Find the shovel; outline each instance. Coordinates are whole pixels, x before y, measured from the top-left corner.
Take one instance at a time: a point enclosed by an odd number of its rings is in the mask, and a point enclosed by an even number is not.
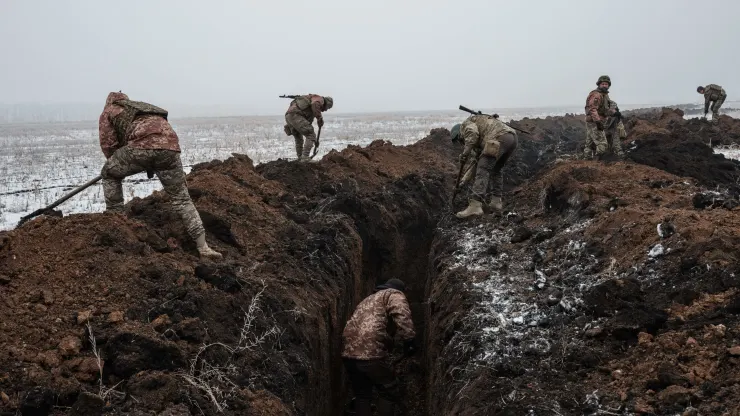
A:
[[[318,150],[319,142],[320,137],[322,128],[323,127],[319,126],[315,144],[313,153],[310,157],[310,159],[313,159],[316,155]]]
[[[41,215],[50,211],[54,208],[101,180],[102,176],[99,175],[82,185],[75,189],[71,192],[59,199],[48,206],[37,210],[21,218],[18,224],[18,227],[34,217]]]

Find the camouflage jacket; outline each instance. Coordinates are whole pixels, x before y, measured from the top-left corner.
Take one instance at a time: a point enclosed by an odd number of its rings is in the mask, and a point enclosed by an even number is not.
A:
[[[304,116],[309,122],[313,122],[314,118],[318,120],[322,119],[322,109],[324,106],[324,99],[322,96],[314,94],[309,94],[307,95],[301,96],[291,101],[290,105],[286,113],[298,113]]]
[[[710,84],[705,87],[704,93],[705,101],[705,105],[711,102],[716,101],[725,96],[726,96],[726,93],[722,87],[718,85],[714,84]]]
[[[595,122],[600,120],[605,122],[606,117],[615,112],[609,109],[608,104],[610,100],[608,93],[604,93],[596,89],[589,93],[586,102],[585,110],[587,122]]]
[[[117,134],[117,130],[121,133],[121,128],[116,129],[116,121],[127,110],[122,106],[114,103],[117,101],[128,100],[128,95],[117,92],[111,92],[108,97],[103,111],[99,119],[99,136],[101,149],[107,159],[118,149],[127,145],[134,148],[147,149],[162,149],[180,152],[179,141],[178,137],[167,120],[162,115],[145,115],[134,118],[127,127],[124,134]]]
[[[516,131],[512,128],[498,119],[484,115],[472,115],[461,124],[460,131],[465,143],[465,148],[464,152],[469,154],[473,150],[478,150],[480,155],[480,153],[495,157],[498,157],[498,149],[499,145],[498,140],[502,135],[509,133],[516,135]]]
[[[383,289],[367,297],[358,305],[343,331],[343,348],[342,357],[363,360],[380,359],[386,357],[392,348],[393,344],[393,337],[396,333],[402,340],[414,339],[415,335],[409,304],[403,292],[395,289]]]

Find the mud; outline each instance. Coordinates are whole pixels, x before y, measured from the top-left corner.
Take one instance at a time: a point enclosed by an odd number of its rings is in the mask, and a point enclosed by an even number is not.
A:
[[[451,143],[447,129],[437,129],[413,146],[397,147],[381,141],[328,154],[318,163],[273,162],[255,167],[246,154],[195,166],[188,178],[189,191],[203,219],[209,244],[226,255],[222,263],[203,262],[161,192],[128,203],[125,215],[107,213],[38,218],[0,236],[0,406],[1,414],[260,415],[342,415],[352,395],[339,358],[342,328],[354,306],[380,282],[395,276],[405,280],[421,347],[416,357],[402,358],[398,350],[392,355],[406,392],[403,411],[408,415],[680,414],[693,406],[702,414],[733,414],[740,401],[740,386],[733,371],[740,359],[738,274],[737,163],[711,153],[710,143],[737,143],[738,122],[725,116],[716,128],[700,120],[684,121],[679,112],[666,109],[629,118],[626,162],[578,161],[586,127],[578,116],[525,119],[512,124],[533,134],[520,136],[520,147],[505,171],[505,212],[463,222],[449,214],[459,145]],[[462,191],[455,208],[462,208],[466,201]]]

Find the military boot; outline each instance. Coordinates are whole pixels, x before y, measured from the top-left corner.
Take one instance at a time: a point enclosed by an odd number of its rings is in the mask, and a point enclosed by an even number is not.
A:
[[[501,211],[503,207],[502,202],[502,198],[499,196],[493,196],[490,200],[489,205],[488,203],[488,208],[493,211]]]
[[[482,207],[482,202],[475,199],[470,199],[468,207],[464,210],[457,213],[455,217],[462,219],[467,218],[471,216],[479,216],[484,214]]]
[[[196,243],[197,247],[200,257],[209,258],[215,260],[219,260],[223,258],[222,254],[212,249],[207,245],[206,240],[205,233],[196,239]]]

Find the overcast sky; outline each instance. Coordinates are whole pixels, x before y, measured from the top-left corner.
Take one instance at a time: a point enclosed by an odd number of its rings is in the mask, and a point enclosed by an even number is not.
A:
[[[479,0],[453,1],[431,0],[274,0],[270,1],[230,0],[193,1],[175,0],[128,0],[115,2],[99,0],[0,0],[0,103],[104,102],[107,92],[123,90],[133,99],[149,101],[167,108],[194,106],[222,108],[225,113],[280,114],[288,104],[277,95],[312,92],[335,97],[335,112],[454,109],[460,104],[485,108],[581,105],[601,73],[612,77],[611,97],[621,104],[663,104],[701,101],[695,86],[716,83],[726,87],[729,101],[740,97],[740,1],[638,0],[601,1],[585,0]]]

